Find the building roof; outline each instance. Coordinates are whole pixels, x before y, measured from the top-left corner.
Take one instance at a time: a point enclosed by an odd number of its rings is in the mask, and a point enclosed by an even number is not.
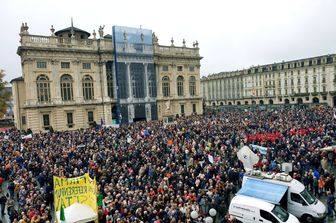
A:
[[[59,33],[60,34],[66,32],[71,32],[71,29],[75,30],[73,31],[75,32],[84,33],[88,35],[89,38],[90,34],[89,32],[88,32],[75,27],[71,27],[71,26],[69,27],[55,32],[56,37]]]
[[[10,83],[17,81],[24,81],[24,79],[21,75],[20,77],[15,78],[10,81]]]
[[[108,34],[104,36],[104,38],[111,39],[112,39],[112,35],[110,34]]]

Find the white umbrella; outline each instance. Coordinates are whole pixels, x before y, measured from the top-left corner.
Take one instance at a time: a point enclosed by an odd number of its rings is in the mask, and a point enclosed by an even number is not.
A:
[[[84,223],[96,220],[97,218],[97,214],[92,210],[90,206],[89,206],[85,204],[75,203],[70,206],[64,209],[65,219],[65,221],[60,221],[60,211],[56,212],[56,214],[58,222],[67,223]]]

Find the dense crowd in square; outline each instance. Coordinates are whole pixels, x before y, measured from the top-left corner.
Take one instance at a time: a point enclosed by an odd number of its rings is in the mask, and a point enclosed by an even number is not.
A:
[[[149,222],[153,223],[166,222],[192,222],[191,212],[196,211],[200,219],[209,216],[209,209],[214,208],[217,212],[217,218],[228,222],[227,211],[231,197],[239,190],[244,172],[243,167],[236,154],[242,146],[252,144],[269,148],[265,156],[255,151],[261,158],[255,167],[267,171],[280,172],[282,162],[289,162],[293,164],[292,176],[303,183],[315,196],[319,197],[329,191],[335,193],[335,177],[332,172],[336,166],[336,151],[321,151],[322,148],[336,144],[336,123],[333,108],[321,106],[303,109],[280,109],[266,110],[221,112],[177,118],[174,124],[164,126],[160,121],[139,122],[114,128],[97,127],[83,130],[42,133],[34,133],[31,139],[21,139],[24,132],[13,129],[0,133],[0,183],[6,183],[6,193],[2,193],[0,197],[1,212],[8,215],[11,222],[34,223],[51,222],[53,211],[53,176],[74,177],[88,173],[97,180],[98,190],[99,222]]]

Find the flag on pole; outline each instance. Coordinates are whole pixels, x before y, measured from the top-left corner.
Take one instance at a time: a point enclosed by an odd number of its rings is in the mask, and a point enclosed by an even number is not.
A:
[[[61,221],[65,221],[65,215],[64,211],[64,207],[62,204],[60,212],[60,219]]]

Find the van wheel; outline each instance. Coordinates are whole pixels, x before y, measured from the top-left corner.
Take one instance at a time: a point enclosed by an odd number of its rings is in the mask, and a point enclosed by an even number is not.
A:
[[[305,215],[302,217],[305,222],[309,223],[313,223],[314,222],[314,218],[310,215]]]

